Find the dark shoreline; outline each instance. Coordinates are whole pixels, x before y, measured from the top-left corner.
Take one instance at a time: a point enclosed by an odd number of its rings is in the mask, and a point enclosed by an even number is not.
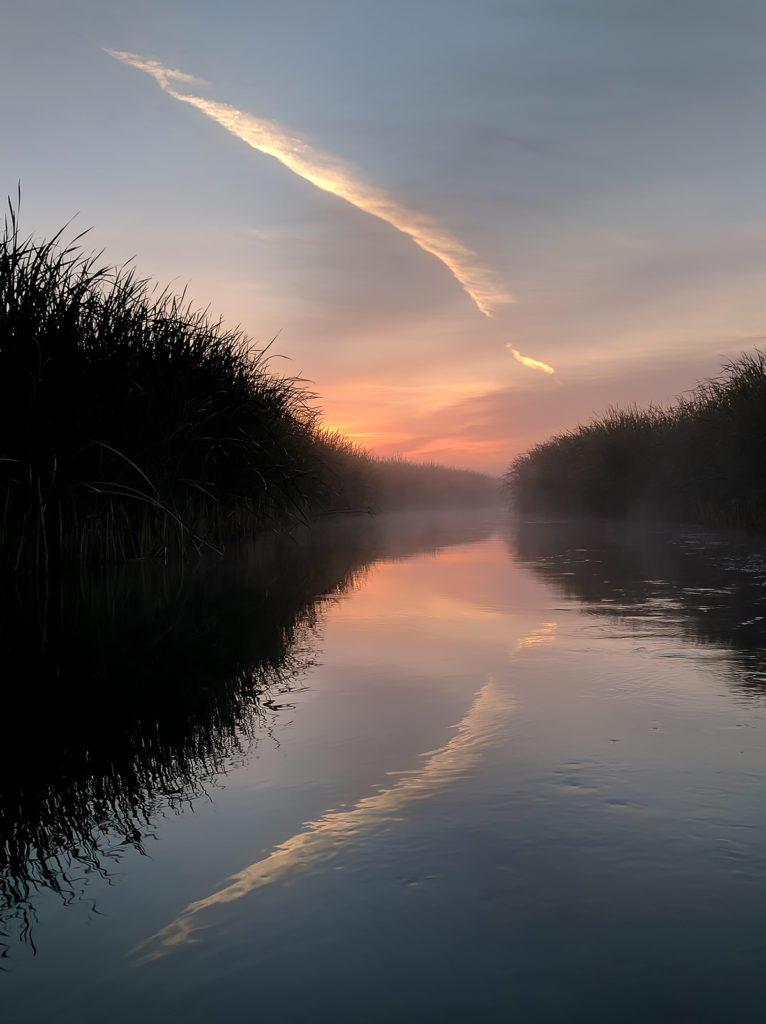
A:
[[[611,409],[600,418],[548,439],[514,461],[505,477],[521,513],[617,519],[650,519],[704,524],[721,528],[766,531],[766,353],[756,349],[726,364],[719,378],[704,381],[670,407]]]

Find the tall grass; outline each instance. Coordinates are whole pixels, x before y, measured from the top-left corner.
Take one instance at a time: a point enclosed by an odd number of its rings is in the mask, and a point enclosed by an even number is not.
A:
[[[249,537],[275,526],[336,510],[375,511],[396,505],[485,504],[497,483],[479,473],[375,458],[341,435],[323,429],[304,381],[274,372],[269,347],[255,349],[241,329],[231,329],[190,302],[139,277],[133,266],[109,267],[84,249],[82,234],[66,242],[62,231],[46,242],[20,234],[17,202],[9,200],[0,247],[0,570],[44,568],[49,579],[64,564],[122,560],[169,554]]]
[[[506,477],[521,511],[581,516],[618,517],[646,516],[704,522],[714,525],[766,529],[766,353],[756,349],[725,364],[719,377],[704,381],[670,407],[611,409],[597,419],[547,440],[513,462]]]
[[[301,517],[314,502],[333,498],[329,467],[334,446],[320,436],[310,398],[301,381],[272,372],[267,349],[255,350],[240,329],[231,330],[178,295],[155,289],[131,267],[107,268],[82,249],[82,235],[65,244],[60,233],[44,243],[20,235],[17,204],[9,203],[0,250],[0,564],[11,567],[139,557],[200,545],[217,545],[286,516]]]

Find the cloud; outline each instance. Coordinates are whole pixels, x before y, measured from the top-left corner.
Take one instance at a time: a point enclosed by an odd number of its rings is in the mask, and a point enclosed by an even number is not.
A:
[[[540,371],[547,374],[551,374],[555,373],[555,369],[545,363],[523,355],[509,344],[505,345],[512,354],[515,360],[527,368]]]
[[[153,77],[164,91],[179,101],[192,105],[253,148],[278,160],[295,174],[319,188],[344,200],[360,210],[382,220],[409,237],[423,250],[434,256],[448,269],[485,316],[492,316],[497,308],[512,301],[510,294],[473,252],[434,220],[402,204],[381,189],[362,180],[354,169],[339,159],[312,146],[274,121],[263,119],[225,104],[212,101],[178,90],[173,83],[200,84],[194,77],[131,53],[106,49],[110,56]]]
[[[138,55],[127,52],[113,50],[106,48],[106,52],[111,56],[152,76],[164,90],[172,93],[170,83],[175,82],[198,86],[207,84],[205,80],[179,70],[166,67],[156,60],[142,58]]]

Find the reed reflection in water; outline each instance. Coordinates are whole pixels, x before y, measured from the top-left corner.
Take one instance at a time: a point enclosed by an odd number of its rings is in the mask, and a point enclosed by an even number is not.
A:
[[[766,693],[766,546],[756,535],[650,524],[580,521],[541,521],[517,521],[507,537],[512,556],[564,596],[578,599],[594,622],[608,620],[625,628],[723,649],[732,652],[735,669],[729,676],[738,690],[761,699]]]
[[[424,760],[422,767],[409,771],[389,771],[388,775],[399,776],[394,784],[360,800],[351,807],[329,811],[275,848],[272,852],[233,875],[226,886],[207,897],[190,903],[174,921],[133,950],[139,964],[160,958],[179,946],[195,940],[195,934],[206,925],[197,918],[214,907],[241,899],[259,888],[286,880],[294,874],[323,866],[349,844],[359,840],[374,827],[392,821],[414,802],[430,798],[470,774],[486,751],[507,729],[508,719],[516,704],[508,679],[489,679],[476,694],[468,712],[455,727],[455,735],[443,746],[421,755]],[[517,641],[509,656],[552,643],[555,637],[557,622],[547,621],[531,630]],[[442,595],[438,608],[447,621],[451,613],[463,621],[470,612],[467,602],[450,609],[447,597]],[[474,627],[478,619],[496,618],[487,608],[477,609]],[[441,558],[442,563],[453,561],[448,553]],[[391,594],[384,597],[390,608]],[[418,602],[422,612],[425,604]]]
[[[298,673],[284,685],[303,691],[293,697],[262,689],[256,703],[265,716],[237,733],[244,750],[220,761],[226,784],[192,814],[158,821],[168,794],[155,790],[149,826],[159,833],[152,860],[133,858],[110,893],[96,885],[105,917],[43,904],[38,930],[42,954],[12,963],[5,989],[10,1018],[36,1024],[220,1019],[258,1014],[270,1022],[432,1020],[624,1022],[762,1020],[766,828],[761,811],[766,757],[766,693],[758,681],[766,660],[758,639],[760,554],[733,538],[652,528],[620,539],[608,525],[527,524],[515,532],[504,521],[479,543],[441,547],[438,541],[482,539],[481,530],[435,532],[427,523],[415,535],[361,540],[349,561],[350,530],[340,530],[346,556],[305,584],[301,578],[322,559],[261,559],[258,573],[242,567],[234,603],[257,591],[244,627],[213,621],[189,657],[205,659],[220,641],[257,654],[236,632],[257,633],[273,601],[295,611],[295,591],[325,593],[355,563],[343,601],[321,596],[299,630],[283,616]],[[296,711],[274,719],[273,740],[248,757],[248,747],[270,728],[270,709],[293,702]],[[200,689],[198,723],[202,732],[214,684]],[[213,785],[219,776],[190,775],[189,785]],[[439,549],[437,555],[407,559],[408,551]],[[200,615],[215,587],[201,587]],[[113,719],[132,727],[133,713]],[[286,565],[289,586],[277,586]]]
[[[232,877],[229,885],[205,898],[192,903],[169,925],[135,949],[141,963],[156,959],[170,952],[174,947],[193,940],[193,933],[201,927],[195,920],[198,915],[214,906],[240,899],[256,889],[282,880],[295,872],[310,869],[330,859],[343,845],[353,841],[374,825],[393,820],[411,803],[430,797],[439,789],[457,781],[477,763],[482,751],[501,731],[513,706],[512,696],[491,680],[478,693],[467,715],[456,726],[456,735],[444,746],[424,756],[426,760],[422,768],[404,776],[391,787],[361,800],[352,808],[328,812],[280,845],[268,856],[250,865]]]
[[[396,517],[324,525],[232,552],[226,559],[173,567],[145,564],[69,577],[52,593],[6,580],[0,590],[1,662],[7,728],[0,749],[0,949],[6,955],[18,939],[34,946],[35,907],[44,891],[56,893],[67,903],[86,898],[92,877],[107,877],[130,850],[141,854],[164,813],[188,807],[236,763],[249,756],[259,737],[268,736],[274,715],[286,706],[283,695],[295,689],[316,658],[323,608],[364,578],[365,567],[393,550],[395,557],[481,537],[489,531],[487,523],[444,515],[408,522]]]

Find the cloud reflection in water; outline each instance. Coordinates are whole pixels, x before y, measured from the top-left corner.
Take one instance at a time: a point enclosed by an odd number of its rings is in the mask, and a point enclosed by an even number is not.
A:
[[[228,885],[204,898],[189,904],[174,921],[132,950],[139,965],[161,958],[180,946],[195,941],[193,934],[206,926],[198,921],[198,916],[213,907],[235,901],[262,887],[285,879],[294,873],[318,867],[374,826],[393,820],[407,807],[417,801],[429,798],[439,790],[459,781],[477,764],[483,752],[499,734],[515,703],[508,688],[490,679],[478,692],[467,714],[457,725],[455,734],[444,746],[421,755],[426,759],[422,767],[408,772],[391,772],[399,778],[394,785],[362,799],[350,808],[329,811],[278,846],[269,854],[230,877]],[[519,642],[517,650],[550,640],[556,623],[545,623]]]

